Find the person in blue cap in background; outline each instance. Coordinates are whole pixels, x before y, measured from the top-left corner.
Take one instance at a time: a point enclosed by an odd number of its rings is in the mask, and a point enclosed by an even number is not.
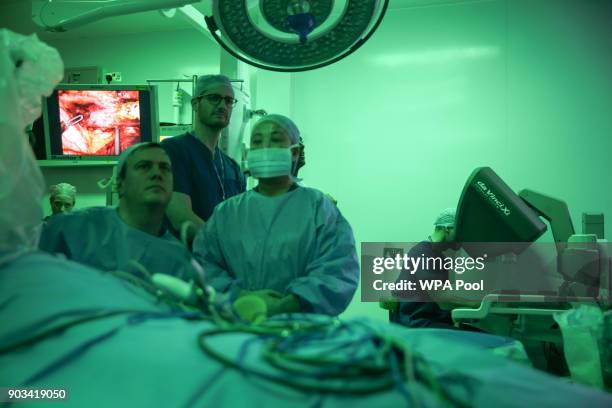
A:
[[[405,301],[396,303],[390,309],[390,321],[414,328],[426,327],[433,328],[453,328],[453,324],[450,310],[443,310],[428,293],[418,293],[419,301]],[[410,249],[407,256],[411,258],[423,257],[428,258],[444,258],[443,251],[451,248],[455,238],[455,222],[456,210],[452,208],[447,208],[440,213],[434,223],[434,230],[427,240],[420,242]],[[398,280],[410,279],[411,272],[419,279],[435,279],[448,280],[448,271],[444,269],[439,270],[434,268],[429,270],[421,267],[416,272],[412,271],[402,271]],[[412,291],[411,296],[417,296]],[[431,262],[432,266],[437,263]]]
[[[245,191],[246,187],[244,177],[238,164],[218,148],[219,138],[223,129],[229,125],[233,107],[237,101],[230,81],[225,75],[206,75],[198,77],[196,89],[191,101],[194,114],[194,129],[190,132],[164,140],[162,144],[173,164],[174,190],[167,214],[172,226],[177,232],[184,228],[186,241],[191,242],[196,232],[211,215],[215,206],[223,200]]]
[[[51,217],[44,227],[40,241],[40,249],[52,253],[60,253],[73,260],[106,271],[114,271],[119,270],[140,275],[143,267],[149,273],[162,273],[176,276],[188,280],[194,277],[190,262],[191,258],[188,250],[164,228],[163,223],[166,209],[172,193],[172,174],[171,163],[163,148],[157,143],[142,143],[133,146],[124,151],[120,157],[113,176],[119,199],[119,207],[95,207]]]
[[[288,117],[272,114],[260,119],[253,128],[247,160],[250,173],[260,181],[254,189],[229,199],[218,205],[210,219],[194,240],[194,255],[206,271],[208,284],[233,299],[249,296],[258,296],[265,302],[268,315],[283,313],[300,312],[338,315],[348,306],[358,285],[359,270],[352,228],[331,200],[319,190],[299,186],[292,177],[299,158],[299,129]]]

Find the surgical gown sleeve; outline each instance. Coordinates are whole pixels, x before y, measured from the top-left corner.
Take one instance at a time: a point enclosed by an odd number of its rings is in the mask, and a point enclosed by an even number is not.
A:
[[[200,230],[196,236],[193,246],[193,254],[197,261],[201,263],[204,269],[206,283],[214,288],[217,292],[224,293],[229,293],[231,299],[237,297],[242,290],[241,281],[229,272],[224,252],[220,246],[217,217],[212,216]]]
[[[39,242],[39,249],[49,253],[63,253],[67,258],[71,258],[70,248],[65,239],[62,226],[62,221],[64,221],[65,216],[60,214],[51,217],[48,221],[43,224],[41,235]]]
[[[316,245],[315,250],[306,267],[306,275],[293,280],[286,291],[297,296],[303,312],[333,315],[337,315],[344,311],[349,304],[358,286],[359,270],[354,239],[351,227],[333,203],[326,197],[322,196],[319,201],[315,219],[316,225]]]

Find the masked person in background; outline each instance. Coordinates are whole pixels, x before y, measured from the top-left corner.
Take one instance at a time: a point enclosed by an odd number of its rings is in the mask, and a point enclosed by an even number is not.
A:
[[[398,280],[406,279],[410,280],[413,273],[418,279],[433,279],[448,280],[449,271],[443,268],[444,251],[452,247],[455,237],[455,227],[456,209],[448,208],[441,212],[434,222],[434,230],[427,240],[420,242],[410,249],[407,255],[410,259],[421,257],[432,260],[430,268],[422,267],[415,271],[402,271]],[[435,291],[431,293],[419,293],[419,301],[404,301],[394,305],[389,314],[390,321],[414,328],[454,328],[450,310],[445,310],[436,302]],[[433,259],[438,259],[441,261],[436,263]],[[415,296],[415,292],[411,292],[411,296]],[[435,269],[439,265],[442,269]]]
[[[218,291],[229,294],[232,299],[256,295],[266,303],[268,315],[297,312],[338,315],[348,306],[357,287],[359,271],[353,234],[349,224],[329,198],[316,189],[298,186],[292,177],[298,158],[299,129],[288,117],[272,114],[260,119],[253,128],[247,160],[251,175],[260,181],[255,188],[219,204],[211,217],[194,241],[194,255],[204,266],[209,284]]]
[[[52,215],[71,212],[76,202],[76,188],[72,185],[68,183],[59,183],[50,187],[50,191],[49,200],[52,212]],[[46,220],[51,216],[49,216],[44,219]]]

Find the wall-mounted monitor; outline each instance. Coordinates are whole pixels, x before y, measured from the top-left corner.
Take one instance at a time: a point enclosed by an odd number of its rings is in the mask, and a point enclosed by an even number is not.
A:
[[[137,143],[151,141],[158,141],[158,111],[156,85],[89,85],[59,84],[50,97],[45,98],[43,117],[45,132],[47,159],[88,163],[92,161],[106,162],[116,160],[122,151]]]

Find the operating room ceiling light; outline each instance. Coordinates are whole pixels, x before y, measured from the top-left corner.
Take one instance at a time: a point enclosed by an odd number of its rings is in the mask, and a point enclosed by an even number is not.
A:
[[[176,14],[178,9],[195,27],[211,35],[228,53],[247,63],[263,69],[286,72],[303,71],[322,67],[338,61],[352,53],[367,41],[379,26],[387,9],[389,0],[207,0],[212,2],[212,16],[202,17],[206,24],[204,29],[201,13],[190,5],[201,0],[32,0],[32,20],[47,31],[62,32],[111,17],[159,9],[163,15],[169,18]]]
[[[213,15],[205,17],[207,25],[216,41],[231,55],[251,65],[268,70],[287,72],[305,71],[322,67],[338,61],[352,53],[367,41],[380,24],[388,6],[388,0],[213,0]]]

